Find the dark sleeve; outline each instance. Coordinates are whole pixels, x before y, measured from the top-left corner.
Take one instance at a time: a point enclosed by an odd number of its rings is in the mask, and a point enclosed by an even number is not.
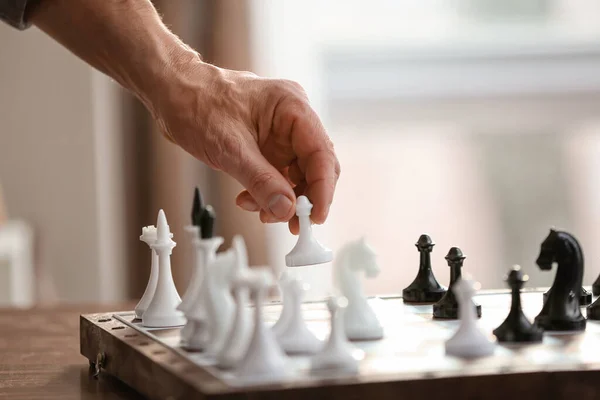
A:
[[[35,0],[0,0],[0,20],[20,30],[26,29],[30,26],[30,22],[27,19],[27,11],[33,4]]]

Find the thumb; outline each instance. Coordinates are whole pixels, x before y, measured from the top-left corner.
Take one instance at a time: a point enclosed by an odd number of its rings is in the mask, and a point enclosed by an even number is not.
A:
[[[243,160],[232,174],[246,189],[259,206],[268,216],[267,220],[275,222],[278,221],[282,222],[290,220],[295,214],[295,195],[291,185],[285,177],[274,167],[267,161],[261,153],[252,151],[250,155]]]

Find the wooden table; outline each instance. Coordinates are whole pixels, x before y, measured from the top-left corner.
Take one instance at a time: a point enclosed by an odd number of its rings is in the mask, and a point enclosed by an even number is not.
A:
[[[74,399],[142,399],[142,397],[130,388],[107,375],[101,375],[97,380],[90,372],[88,362],[80,353],[79,326],[80,314],[94,312],[104,312],[117,309],[131,309],[133,305],[110,306],[82,305],[75,307],[66,307],[47,309],[22,310],[0,309],[0,399],[22,400],[51,399],[63,400]]]

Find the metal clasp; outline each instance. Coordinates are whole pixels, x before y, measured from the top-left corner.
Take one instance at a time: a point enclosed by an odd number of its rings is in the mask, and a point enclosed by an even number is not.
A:
[[[102,368],[105,361],[105,354],[103,353],[98,353],[96,358],[95,365],[95,371],[93,375],[94,378],[98,378]]]

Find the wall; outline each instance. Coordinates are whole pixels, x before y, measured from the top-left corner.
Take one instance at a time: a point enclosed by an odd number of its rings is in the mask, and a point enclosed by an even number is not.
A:
[[[450,246],[461,245],[469,257],[465,264],[485,288],[506,286],[501,278],[512,263],[521,263],[532,278],[528,285],[549,285],[555,273],[542,273],[532,262],[550,223],[576,233],[586,251],[586,286],[600,273],[596,255],[598,200],[596,163],[600,139],[597,129],[600,53],[597,5],[590,1],[554,1],[538,15],[523,16],[522,9],[507,10],[521,18],[473,14],[479,7],[472,1],[468,10],[458,8],[462,1],[424,2],[417,1],[397,2],[378,0],[368,3],[352,0],[341,7],[332,2],[286,0],[254,2],[252,39],[253,70],[260,74],[294,79],[305,87],[335,145],[343,169],[329,219],[319,232],[321,242],[336,251],[345,241],[365,235],[378,252],[382,273],[364,284],[368,294],[397,293],[415,277],[415,241],[421,233],[429,233],[437,243],[434,266],[442,284],[447,284],[448,269],[443,258]],[[270,262],[278,266],[293,242],[281,226],[267,226]],[[329,291],[330,266],[315,266],[299,272],[314,287],[309,297],[320,297]],[[578,188],[567,193],[562,187]]]
[[[0,24],[0,175],[9,216],[28,221],[36,230],[38,275],[47,275],[54,283],[55,300],[67,302],[104,301],[118,300],[124,296],[124,281],[118,271],[122,271],[123,250],[118,244],[120,207],[118,197],[123,195],[119,174],[120,129],[115,122],[118,117],[118,103],[114,104],[115,88],[110,81],[87,66],[35,28],[22,32]],[[46,291],[41,300],[53,301],[53,293]]]

